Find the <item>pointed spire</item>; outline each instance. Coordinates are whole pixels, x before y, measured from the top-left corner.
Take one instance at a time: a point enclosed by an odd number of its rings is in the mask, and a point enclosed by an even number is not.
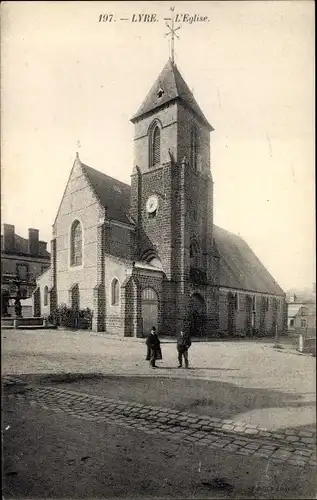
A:
[[[176,65],[169,59],[137,112],[130,120],[134,123],[137,121],[143,116],[147,114],[157,112],[159,108],[165,105],[169,102],[178,100],[195,114],[200,121],[212,131],[213,129],[204,115],[193,95],[179,71]]]

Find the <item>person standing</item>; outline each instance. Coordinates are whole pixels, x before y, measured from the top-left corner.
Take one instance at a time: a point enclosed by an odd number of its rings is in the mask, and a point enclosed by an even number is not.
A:
[[[22,318],[22,307],[19,296],[15,300],[14,309],[15,307],[15,313],[17,318]]]
[[[161,360],[162,358],[162,354],[160,345],[160,341],[156,332],[156,328],[153,326],[149,335],[146,341],[147,349],[147,353],[146,360],[150,361],[150,365],[153,369],[157,367],[156,362],[156,360]]]
[[[189,349],[191,345],[191,341],[188,335],[187,335],[182,331],[181,330],[177,343],[178,359],[179,363],[178,368],[181,368],[183,359],[184,357],[185,364],[185,368],[189,368],[188,355],[188,349]]]

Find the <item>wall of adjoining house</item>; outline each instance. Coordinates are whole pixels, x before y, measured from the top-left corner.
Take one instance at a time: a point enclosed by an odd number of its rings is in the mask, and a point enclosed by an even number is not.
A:
[[[45,317],[49,316],[50,312],[50,297],[48,293],[48,296],[47,305],[44,305],[44,293],[45,287],[47,287],[49,292],[49,294],[52,286],[51,271],[51,269],[49,268],[38,277],[36,281],[37,285],[37,289],[39,296],[39,303],[40,315],[44,317]],[[34,307],[34,297],[33,299],[33,309]],[[35,299],[38,300],[38,298]]]

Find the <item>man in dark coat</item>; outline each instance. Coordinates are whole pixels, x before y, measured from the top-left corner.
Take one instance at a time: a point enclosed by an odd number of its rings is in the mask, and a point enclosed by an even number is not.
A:
[[[160,360],[162,359],[162,355],[160,345],[160,341],[156,332],[156,328],[152,327],[151,331],[146,341],[147,349],[147,355],[146,360],[150,361],[150,366],[153,368],[157,368],[156,363],[155,365],[156,360]]]
[[[182,368],[182,360],[184,357],[185,364],[185,368],[189,368],[188,355],[188,350],[191,345],[191,343],[190,339],[188,335],[185,335],[183,331],[181,331],[177,343],[178,358],[179,364],[178,368]]]
[[[17,317],[21,318],[22,316],[22,306],[19,298],[18,297],[15,299],[15,303],[14,305],[16,317]]]

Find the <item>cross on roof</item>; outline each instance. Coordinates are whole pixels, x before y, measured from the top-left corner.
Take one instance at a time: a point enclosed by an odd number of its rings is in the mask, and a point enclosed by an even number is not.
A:
[[[173,64],[174,62],[174,41],[175,37],[179,39],[179,37],[176,33],[176,31],[180,29],[181,26],[179,26],[175,28],[174,25],[174,11],[175,7],[171,7],[170,9],[172,13],[172,17],[168,19],[171,21],[171,25],[167,22],[166,21],[166,25],[169,29],[169,32],[164,35],[167,36],[171,35],[171,60]]]

